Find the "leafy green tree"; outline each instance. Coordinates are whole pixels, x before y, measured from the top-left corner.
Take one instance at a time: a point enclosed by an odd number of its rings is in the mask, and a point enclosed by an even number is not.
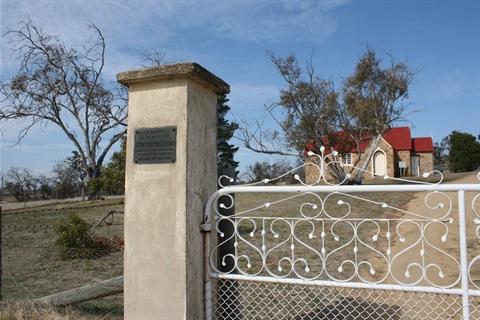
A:
[[[450,145],[448,157],[450,171],[455,172],[464,172],[476,170],[480,165],[480,144],[475,138],[472,134],[459,132],[460,131],[453,131],[449,136],[449,143]]]
[[[234,160],[234,154],[240,149],[229,143],[230,139],[233,137],[234,133],[238,128],[238,123],[228,121],[226,118],[227,113],[230,111],[230,107],[226,103],[229,101],[226,97],[226,95],[219,95],[217,101],[217,168],[234,168],[238,167],[238,162]]]
[[[126,137],[124,136],[121,142],[121,147],[119,151],[113,153],[112,157],[103,170],[101,179],[103,182],[103,189],[107,192],[113,194],[124,194],[125,188],[125,177],[126,155]]]
[[[77,196],[84,189],[86,175],[80,163],[80,157],[77,151],[72,151],[72,156],[66,158],[65,160],[56,162],[52,169],[53,176],[56,186],[55,185],[57,196],[60,198],[65,198]]]
[[[448,167],[448,153],[450,142],[449,143],[449,138],[448,136],[443,138],[441,142],[435,142],[434,145],[433,157],[434,159],[434,168],[435,168],[442,171],[446,170]]]

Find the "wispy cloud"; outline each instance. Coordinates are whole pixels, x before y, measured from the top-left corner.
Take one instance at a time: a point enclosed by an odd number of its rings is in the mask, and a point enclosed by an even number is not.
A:
[[[192,34],[209,38],[226,39],[247,42],[268,42],[302,40],[320,40],[331,36],[336,29],[335,10],[349,2],[348,0],[324,1],[307,0],[302,1],[142,1],[2,1],[2,28],[15,28],[19,19],[28,14],[37,22],[44,24],[46,31],[52,33],[61,33],[63,39],[74,42],[81,43],[85,34],[79,27],[91,20],[105,33],[115,49],[126,48],[133,46],[150,47],[154,44],[158,46],[179,40],[179,34]]]
[[[105,70],[107,78],[113,80],[118,72],[140,67],[143,51],[154,48],[167,53],[167,60],[173,62],[185,59],[198,61],[216,59],[211,54],[202,58],[198,56],[203,48],[223,46],[223,41],[232,41],[236,43],[253,43],[267,46],[282,41],[289,43],[301,40],[320,42],[329,37],[335,32],[337,25],[335,14],[336,9],[347,4],[350,0],[322,1],[311,0],[299,1],[260,1],[236,0],[199,1],[195,0],[163,1],[38,1],[1,1],[1,27],[3,32],[9,29],[18,29],[18,22],[28,15],[37,23],[43,25],[45,33],[57,35],[69,45],[77,45],[87,42],[90,33],[86,24],[93,23],[99,27],[105,37],[107,44],[107,64]],[[2,74],[12,74],[15,70],[16,63],[10,60],[8,37],[2,37],[1,56]]]
[[[231,84],[232,92],[229,96],[233,114],[253,116],[263,113],[263,105],[271,102],[268,97],[277,96],[279,85],[272,79],[265,85],[265,66],[270,62],[261,52],[278,44],[286,44],[290,47],[299,42],[321,43],[333,35],[338,27],[337,14],[340,8],[348,4],[350,0],[208,0],[129,0],[90,0],[80,1],[58,0],[1,0],[1,33],[9,29],[19,29],[18,22],[29,15],[35,23],[43,25],[45,33],[59,36],[68,46],[86,43],[90,34],[87,25],[91,21],[102,31],[107,43],[105,78],[114,82],[117,73],[140,67],[143,52],[148,49],[155,49],[166,52],[166,62],[197,61]],[[59,142],[51,136],[46,135],[39,131],[32,131],[20,148],[24,155],[31,151],[49,150],[51,158],[62,159],[69,154],[68,140]],[[17,62],[9,60],[9,50],[8,37],[1,37],[1,80],[7,79],[15,73]],[[2,123],[4,132],[3,149],[14,141],[19,128],[14,124],[8,127]],[[238,54],[243,48],[260,56],[260,61],[250,61],[247,54]],[[48,132],[54,132],[53,126],[49,126]],[[10,152],[6,158],[14,159]],[[57,144],[65,144],[65,150]],[[42,150],[33,150],[37,146]],[[276,71],[271,66],[271,73]]]
[[[450,71],[440,75],[435,78],[435,81],[428,86],[426,94],[430,103],[446,102],[450,100],[454,99],[460,95],[468,94],[472,85],[470,80],[467,75],[460,71],[454,70],[455,71]]]

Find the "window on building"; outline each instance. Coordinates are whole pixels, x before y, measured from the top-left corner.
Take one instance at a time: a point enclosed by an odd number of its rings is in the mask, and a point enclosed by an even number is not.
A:
[[[352,155],[351,153],[347,153],[342,155],[342,161],[344,165],[352,165]]]

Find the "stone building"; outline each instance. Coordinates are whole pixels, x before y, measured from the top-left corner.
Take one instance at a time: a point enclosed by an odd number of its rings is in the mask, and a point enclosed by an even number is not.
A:
[[[396,127],[391,129],[383,135],[376,148],[364,174],[362,179],[372,179],[377,176],[405,177],[418,176],[433,170],[433,141],[431,137],[426,137],[412,138],[410,128],[408,127]],[[354,165],[358,157],[358,153],[356,147],[351,147],[350,149],[338,155],[337,159],[345,165],[345,171],[348,173],[351,169],[350,165]],[[306,182],[310,184],[317,181],[319,172],[314,166],[306,165]],[[371,140],[360,144],[362,152],[362,158],[366,157],[371,146]],[[314,156],[312,157],[307,157],[306,162],[310,163],[318,158]],[[353,177],[357,172],[359,168],[354,168],[352,174]],[[359,166],[363,163],[362,159],[357,166]]]

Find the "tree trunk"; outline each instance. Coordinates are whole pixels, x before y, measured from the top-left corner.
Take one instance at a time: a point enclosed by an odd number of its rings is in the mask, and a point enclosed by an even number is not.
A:
[[[121,293],[124,291],[123,282],[123,276],[118,277],[97,283],[84,286],[48,296],[34,300],[34,303],[52,305],[57,307],[70,305],[96,299]]]
[[[368,152],[364,161],[360,169],[357,173],[353,181],[354,181],[355,184],[361,184],[363,175],[375,151],[382,136],[383,135],[378,135],[374,137],[370,146],[369,152]]]

